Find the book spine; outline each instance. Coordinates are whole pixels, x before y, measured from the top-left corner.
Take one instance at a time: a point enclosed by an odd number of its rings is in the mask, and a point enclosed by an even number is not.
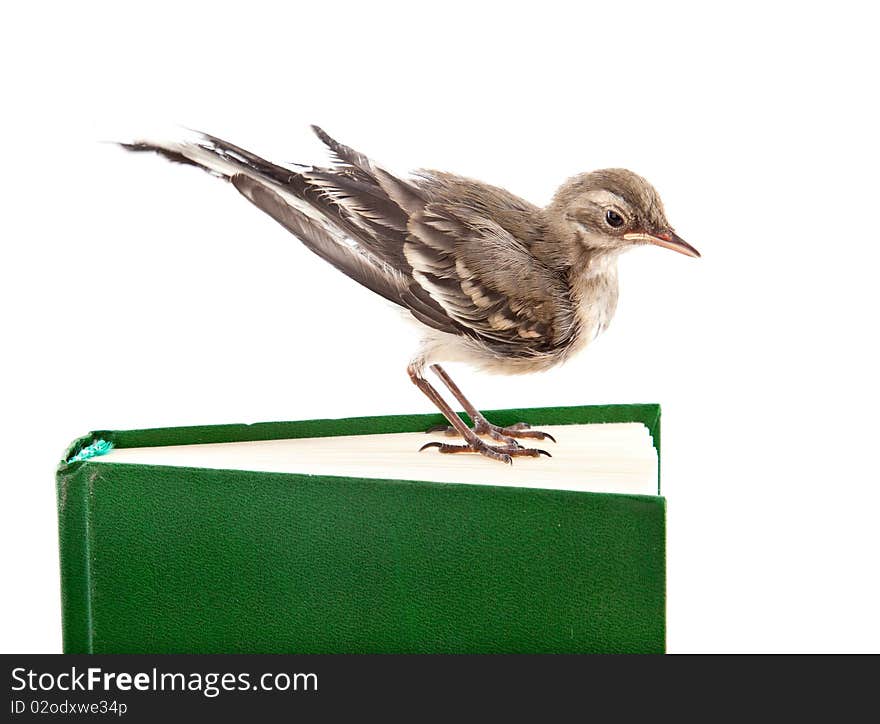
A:
[[[78,462],[71,464],[62,464],[56,475],[56,485],[58,512],[62,616],[62,636],[64,653],[92,653],[90,560],[89,556],[90,514],[89,503],[90,487],[97,472],[94,465]]]

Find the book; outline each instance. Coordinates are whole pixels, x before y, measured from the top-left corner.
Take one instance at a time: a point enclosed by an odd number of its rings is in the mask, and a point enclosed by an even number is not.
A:
[[[665,501],[659,490],[660,412],[658,405],[615,405],[492,411],[486,415],[500,425],[525,420],[557,437],[558,444],[543,443],[553,458],[516,458],[512,467],[475,455],[442,455],[419,445],[444,435],[423,433],[443,420],[439,415],[411,415],[124,431],[96,431],[72,443],[57,471],[64,651],[71,653],[518,653],[661,652],[665,649]]]

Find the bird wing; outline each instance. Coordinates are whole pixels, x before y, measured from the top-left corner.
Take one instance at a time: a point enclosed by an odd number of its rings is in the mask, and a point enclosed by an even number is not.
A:
[[[406,279],[405,289],[400,290],[396,302],[408,309],[413,316],[427,326],[448,333],[475,336],[475,332],[448,315],[443,306],[413,279],[414,270],[404,254],[411,216],[423,210],[427,202],[426,194],[416,185],[390,174],[361,153],[335,140],[317,126],[312,126],[313,130],[335,157],[337,164],[330,168],[314,168],[300,175],[302,186],[299,193],[335,221],[341,221],[359,245]]]
[[[505,353],[527,355],[544,353],[563,344],[574,334],[576,322],[568,287],[562,278],[535,258],[524,243],[473,204],[451,203],[447,201],[429,203],[410,218],[404,252],[418,286],[441,306],[448,316],[491,347],[501,347]]]
[[[320,169],[303,174],[312,183],[321,187],[337,207],[337,213],[359,225],[377,255],[412,280],[400,300],[416,318],[435,329],[471,337],[511,354],[539,354],[563,343],[574,333],[575,316],[565,281],[530,254],[527,245],[504,227],[518,228],[526,238],[538,234],[539,209],[503,189],[439,172],[421,172],[419,181],[411,182],[395,177],[358,152],[335,141],[316,126],[314,130],[341,164],[331,169]]]

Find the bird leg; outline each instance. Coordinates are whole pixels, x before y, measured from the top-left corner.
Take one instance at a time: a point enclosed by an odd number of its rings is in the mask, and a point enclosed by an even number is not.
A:
[[[513,456],[536,457],[543,455],[550,457],[549,453],[543,450],[526,448],[520,446],[515,440],[511,440],[511,444],[491,445],[480,438],[476,432],[468,427],[452,409],[439,393],[421,374],[421,368],[413,364],[408,367],[408,372],[412,381],[436,406],[457,433],[465,439],[465,445],[453,445],[436,442],[431,442],[423,445],[420,451],[430,447],[437,447],[440,453],[453,453],[476,452],[492,459],[511,464]]]
[[[478,435],[484,434],[509,445],[517,445],[515,438],[526,439],[548,439],[555,443],[555,438],[548,433],[531,429],[527,423],[521,422],[505,427],[500,427],[489,422],[485,417],[464,395],[445,370],[438,364],[432,364],[431,368],[438,376],[464,409],[473,422],[473,431]],[[441,430],[452,436],[457,435],[459,431],[453,427],[440,426],[429,431]]]

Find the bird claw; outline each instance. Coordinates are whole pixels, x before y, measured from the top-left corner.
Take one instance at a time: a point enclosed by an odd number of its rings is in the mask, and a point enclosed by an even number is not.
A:
[[[514,441],[513,445],[502,445],[494,446],[477,439],[474,444],[468,444],[456,445],[434,441],[424,444],[418,451],[436,447],[440,453],[446,454],[469,453],[478,453],[495,460],[512,465],[512,457],[537,457],[542,456],[553,457],[548,451],[542,449],[524,448]]]
[[[549,440],[557,444],[555,437],[548,433],[542,431],[523,429],[525,430],[511,430],[511,428],[501,428],[501,433],[513,437],[517,437],[521,439],[530,439]]]
[[[537,430],[532,430],[528,423],[522,422],[503,427],[495,425],[482,418],[478,418],[472,430],[478,435],[486,435],[509,446],[515,445],[520,446],[516,438],[523,439],[548,440],[557,443],[555,437],[548,433]],[[459,437],[459,433],[453,426],[438,424],[427,429],[425,434],[442,433],[450,437]]]

